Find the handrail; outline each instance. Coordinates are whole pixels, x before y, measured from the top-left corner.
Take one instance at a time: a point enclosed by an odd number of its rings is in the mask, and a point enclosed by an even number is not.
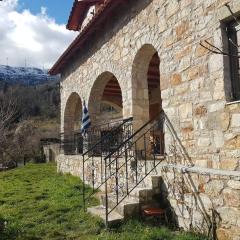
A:
[[[151,128],[148,129],[148,130],[141,135],[136,139],[135,138],[135,142],[136,142],[143,136],[151,130]],[[128,138],[128,141],[124,141],[127,142],[135,136],[137,135],[135,133],[131,135],[132,136]],[[107,179],[105,177],[105,181],[101,184],[104,184],[107,180],[111,179],[109,178],[115,174],[111,174]],[[109,156],[113,154],[110,153],[107,157],[104,158],[105,163],[107,159],[111,157]],[[108,164],[106,164],[106,167],[108,167],[116,160],[114,160]],[[143,124],[146,125],[147,125],[153,121],[157,119],[156,118],[154,119],[153,119],[149,121],[148,120],[148,124]],[[114,158],[116,158],[122,155],[122,153],[126,150],[123,150],[123,151]],[[124,166],[125,164],[126,163],[122,164],[119,168],[118,166],[118,170]],[[112,153],[118,152],[118,150],[122,147],[118,148],[113,152]],[[122,145],[120,146],[125,145],[124,142],[121,144]],[[141,127],[141,131],[143,128],[145,127]],[[98,188],[99,189],[101,186]],[[139,132],[138,130],[137,132]],[[128,147],[129,149],[129,146]]]
[[[112,132],[109,132],[100,139],[102,140],[100,140],[89,149],[85,152],[82,154],[84,156],[90,152],[91,151],[104,140],[108,138],[110,135],[111,137]],[[129,118],[121,120],[123,121],[123,122],[115,128],[114,129],[113,131],[117,131],[119,129],[126,123],[132,121],[133,118],[131,117]]]
[[[161,112],[158,112],[160,113],[146,123],[135,132],[127,139],[120,145],[119,144],[118,148],[113,151],[106,156],[104,160],[105,160],[111,156],[112,154],[113,156],[113,153],[117,151],[121,148],[128,142],[131,140],[129,139],[132,139],[147,126],[152,122],[156,120],[159,116],[159,114],[164,113],[162,110]],[[165,117],[165,114],[162,115]]]
[[[104,164],[102,152],[102,144],[106,139],[109,140],[111,136],[113,138],[118,131],[119,130],[123,129],[123,133],[125,129],[126,131],[127,129],[127,134],[130,129],[130,134],[132,134],[132,125],[127,124],[131,122],[132,122],[133,118],[131,117],[129,118],[122,120],[122,123],[114,128],[100,139],[97,143],[92,146],[92,147],[82,154],[83,158],[83,177],[82,175],[83,182],[83,197],[84,209],[86,209],[85,206],[86,201],[104,184],[104,178],[102,178],[102,180],[100,184],[96,187],[95,185],[96,185],[94,181],[95,174],[94,171],[95,166],[94,163],[93,155],[89,156],[85,159],[85,157],[89,152],[94,151],[97,147],[99,144],[101,148],[101,153],[100,157],[101,161],[100,166],[101,175],[102,177],[104,173],[103,172]],[[89,196],[85,197],[85,163],[90,160],[91,162],[92,166],[92,186],[93,190],[91,194]],[[108,153],[110,151],[109,149]],[[126,129],[125,127],[126,124]]]
[[[152,129],[150,127],[148,130],[143,133],[136,139],[135,140],[134,142],[136,142],[140,139],[147,133]],[[116,158],[122,155],[122,153],[127,149],[125,149],[121,151],[122,152],[118,154],[115,158]],[[108,167],[116,160],[114,160],[107,165],[105,166]],[[132,136],[128,138],[129,140],[133,138],[133,137],[137,135],[135,134],[132,135]],[[147,125],[153,121],[157,120],[155,119],[157,118],[150,120]],[[110,153],[104,160],[108,159],[109,157],[110,159],[110,155],[111,155]],[[118,171],[121,167],[125,165],[125,163],[123,164],[119,167],[118,166]],[[113,174],[109,176],[106,180],[108,180],[111,176],[115,175]],[[116,148],[116,152],[121,148],[121,147],[117,149]],[[124,145],[124,143],[121,144]],[[132,145],[134,144],[133,142]],[[130,147],[129,145],[128,148]]]
[[[113,151],[104,158],[105,166],[105,182],[104,180],[105,188],[106,225],[108,222],[108,216],[138,185],[160,164],[160,160],[156,165],[155,157],[155,153],[153,153],[154,157],[153,165],[150,169],[147,166],[147,156],[146,151],[147,153],[146,138],[150,131],[154,131],[154,129],[159,127],[159,123],[164,123],[165,119],[165,114],[162,110],[157,116],[150,120],[141,127],[128,138]],[[116,202],[115,206],[112,206],[111,210],[108,210],[108,181],[115,176],[115,184],[114,188],[116,193]],[[129,163],[133,158],[135,161],[134,177],[133,179],[134,185],[129,187],[128,171],[132,171],[131,167]],[[137,152],[138,149],[137,142],[142,139],[144,143],[144,148],[143,152],[145,156],[141,155],[141,159],[145,161],[139,162]],[[121,179],[119,181],[119,171],[120,173],[122,168],[125,173],[124,181],[121,183]],[[119,167],[118,158],[125,153],[125,161]],[[119,189],[123,188],[126,192],[123,195],[122,199],[119,199]],[[142,167],[142,171],[143,177],[142,175],[138,176],[139,172],[138,168],[140,163]],[[145,131],[141,135],[135,138],[143,129]],[[152,125],[148,129],[144,129],[150,124]],[[152,124],[157,118],[158,120],[156,123]],[[107,173],[107,169],[111,172],[108,175]],[[111,161],[111,157],[114,155],[113,161]],[[108,158],[110,163],[107,164]],[[134,138],[133,142],[130,141]],[[131,170],[128,170],[129,166]],[[113,173],[111,169],[115,171]],[[145,171],[143,170],[145,166]],[[124,185],[121,187],[121,184]],[[164,150],[164,146],[162,146]],[[113,154],[117,153],[117,155]]]

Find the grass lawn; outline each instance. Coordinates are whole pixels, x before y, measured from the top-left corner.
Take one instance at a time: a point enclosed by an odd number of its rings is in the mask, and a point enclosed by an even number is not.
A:
[[[206,238],[187,233],[173,232],[165,228],[155,227],[151,227],[133,220],[127,222],[115,230],[107,231],[100,220],[91,216],[83,211],[81,191],[82,185],[79,178],[67,175],[61,175],[56,173],[56,166],[52,164],[30,164],[25,167],[5,172],[0,172],[0,220],[3,219],[7,221],[7,226],[2,233],[0,225],[0,240],[13,240],[11,239],[32,240],[48,239],[53,240],[72,240],[79,239],[83,240],[88,239],[93,240],[97,239],[102,240],[124,239],[125,240],[151,240],[202,240]],[[91,204],[97,204],[97,200],[93,199]]]

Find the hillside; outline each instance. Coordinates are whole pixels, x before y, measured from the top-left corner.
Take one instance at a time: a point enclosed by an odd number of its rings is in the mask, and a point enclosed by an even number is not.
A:
[[[59,76],[50,76],[47,71],[36,68],[13,67],[0,65],[0,99],[2,98],[8,99],[13,98],[17,106],[18,112],[18,118],[22,120],[23,119],[35,117],[40,117],[44,119],[55,118],[59,117],[59,105],[60,101],[59,90]]]
[[[12,85],[16,84],[21,85],[25,85],[32,86],[37,85],[44,84],[51,81],[57,81],[59,80],[59,76],[50,76],[47,72],[47,70],[42,70],[37,68],[33,68],[27,67],[28,68],[22,67],[12,67],[8,66],[0,65],[0,81],[2,84],[5,83]]]
[[[0,162],[6,166],[15,166],[24,159],[27,161],[38,161],[41,152],[40,147],[40,139],[43,138],[59,137],[59,119],[60,99],[59,78],[49,76],[46,72],[39,69],[31,68],[16,68],[5,66],[1,66],[0,71],[0,109],[2,113],[0,121],[4,122],[4,116],[7,116],[8,111],[8,104],[12,103],[14,114],[10,121],[4,125],[0,125],[0,135],[5,136],[0,143]]]

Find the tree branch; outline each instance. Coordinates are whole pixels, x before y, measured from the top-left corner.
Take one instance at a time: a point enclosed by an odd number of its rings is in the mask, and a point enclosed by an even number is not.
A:
[[[221,49],[213,45],[206,40],[204,40],[204,45],[201,41],[200,44],[200,45],[211,52],[215,54],[219,54],[221,55],[233,57],[240,58],[240,55],[234,55],[230,54],[227,52],[222,51]]]
[[[225,5],[228,9],[235,21],[239,26],[240,24],[240,23],[237,18],[236,16],[231,9],[231,8],[227,2]]]

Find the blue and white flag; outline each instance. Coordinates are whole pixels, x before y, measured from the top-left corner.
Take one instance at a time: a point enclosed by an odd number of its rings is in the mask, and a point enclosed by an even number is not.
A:
[[[91,121],[89,115],[88,110],[86,106],[85,102],[84,100],[83,107],[83,113],[82,120],[81,133],[84,134],[85,134],[87,129],[90,127],[91,123]]]

